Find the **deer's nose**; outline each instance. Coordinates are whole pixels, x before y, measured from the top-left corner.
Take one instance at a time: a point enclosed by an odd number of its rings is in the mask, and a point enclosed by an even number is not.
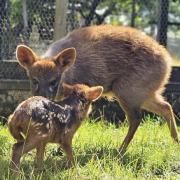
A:
[[[48,91],[48,89],[46,88],[41,88],[43,89],[39,90],[39,95],[45,97],[49,99],[53,99],[53,93]]]

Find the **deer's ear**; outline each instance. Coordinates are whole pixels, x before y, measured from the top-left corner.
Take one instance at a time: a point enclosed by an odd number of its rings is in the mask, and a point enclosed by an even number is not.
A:
[[[95,101],[102,95],[103,91],[103,87],[101,86],[94,86],[96,87],[91,87],[87,92],[87,98],[91,101]]]
[[[73,86],[69,85],[70,84],[63,83],[62,86],[63,91],[63,95],[66,96],[70,95],[73,91]]]
[[[56,65],[61,67],[62,69],[63,67],[63,70],[67,69],[69,67],[74,64],[76,57],[76,52],[75,48],[69,48],[65,49],[54,57],[54,61],[56,64]]]
[[[32,49],[24,45],[18,45],[16,49],[16,57],[20,65],[26,69],[29,69],[33,64],[36,60],[36,54],[34,53]]]

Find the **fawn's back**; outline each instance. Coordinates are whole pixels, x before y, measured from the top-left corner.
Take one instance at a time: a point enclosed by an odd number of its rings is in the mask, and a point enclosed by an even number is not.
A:
[[[42,168],[43,159],[44,155],[45,147],[48,142],[58,143],[62,147],[65,152],[67,156],[67,160],[68,166],[74,164],[72,149],[72,139],[74,134],[80,125],[82,121],[85,117],[92,101],[94,101],[100,97],[104,88],[100,86],[94,87],[90,87],[81,84],[77,84],[72,86],[67,84],[63,84],[63,88],[65,99],[57,103],[51,101],[46,98],[39,96],[35,96],[28,99],[22,102],[16,109],[13,114],[9,117],[8,124],[9,129],[12,135],[17,141],[13,146],[12,151],[12,156],[11,160],[10,167],[15,173],[16,177],[19,170],[20,159],[22,155],[36,148],[36,162],[38,168]]]
[[[65,135],[72,136],[80,125],[82,121],[86,116],[90,108],[91,102],[100,97],[101,93],[102,95],[103,88],[100,86],[90,88],[84,85],[76,85],[72,86],[65,84],[63,86],[64,91],[64,95],[67,96],[63,101],[55,102],[41,96],[34,96],[24,101],[18,106],[14,112],[10,117],[8,121],[8,126],[13,137],[18,141],[23,141],[24,139],[21,133],[24,133],[26,139],[38,139],[42,141],[49,142],[47,141],[60,143],[63,139]],[[66,132],[67,128],[69,130]]]

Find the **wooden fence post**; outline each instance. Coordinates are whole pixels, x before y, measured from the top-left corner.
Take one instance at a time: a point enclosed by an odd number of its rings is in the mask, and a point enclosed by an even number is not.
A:
[[[55,17],[54,32],[54,40],[57,40],[63,37],[64,35],[65,37],[66,31],[66,25],[67,9],[68,1],[66,0],[56,0],[56,4]]]

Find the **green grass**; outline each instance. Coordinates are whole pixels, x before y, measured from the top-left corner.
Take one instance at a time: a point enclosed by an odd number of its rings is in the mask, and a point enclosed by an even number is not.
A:
[[[161,122],[154,121],[146,119],[146,122],[142,123],[137,132],[125,155],[122,157],[118,154],[117,150],[121,143],[127,131],[127,127],[126,123],[117,129],[113,125],[109,124],[108,125],[102,122],[96,123],[90,123],[87,119],[77,132],[73,141],[73,147],[75,155],[76,165],[74,168],[68,169],[65,168],[65,155],[57,152],[57,145],[53,144],[48,144],[46,151],[46,155],[44,163],[44,171],[38,173],[35,171],[33,161],[34,153],[31,153],[22,158],[20,179],[54,180],[59,179],[76,180],[91,180],[98,179],[102,180],[131,179],[180,179],[180,145],[173,142],[169,135],[169,131],[166,125]],[[0,179],[12,179],[9,172],[8,166],[11,154],[11,148],[14,141],[10,135],[6,127],[0,126]]]

